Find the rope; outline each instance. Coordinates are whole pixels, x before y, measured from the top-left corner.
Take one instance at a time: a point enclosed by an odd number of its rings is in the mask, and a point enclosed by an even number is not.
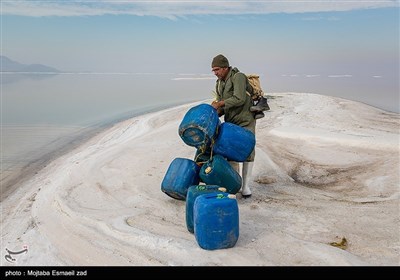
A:
[[[212,136],[211,140],[210,149],[211,147],[210,157],[207,161],[203,161],[199,162],[197,161],[199,157],[206,153],[207,147],[208,137],[206,137],[201,146],[199,146],[198,150],[200,151],[195,158],[194,161],[199,164],[203,164],[209,161],[212,161],[213,157],[213,151],[215,142],[215,138],[213,137]],[[215,135],[219,134],[218,133],[218,126],[216,129]]]

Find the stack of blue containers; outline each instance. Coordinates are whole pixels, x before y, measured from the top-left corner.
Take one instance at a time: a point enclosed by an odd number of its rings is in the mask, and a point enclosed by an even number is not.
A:
[[[253,133],[246,129],[231,123],[221,123],[216,110],[210,104],[201,104],[191,108],[185,115],[179,127],[178,133],[183,141],[188,145],[196,148],[195,159],[175,158],[170,165],[161,184],[161,190],[173,199],[186,200],[186,223],[188,231],[194,233],[200,247],[209,250],[220,249],[233,247],[236,243],[239,235],[239,221],[238,206],[235,195],[240,189],[242,182],[242,178],[231,166],[228,161],[244,162],[255,147],[255,137]],[[202,182],[206,185],[198,185]]]

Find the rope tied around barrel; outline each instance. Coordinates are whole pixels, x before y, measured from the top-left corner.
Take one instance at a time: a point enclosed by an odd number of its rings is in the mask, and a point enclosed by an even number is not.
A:
[[[215,142],[215,138],[213,137],[211,137],[210,150],[210,157],[208,160],[199,162],[197,161],[200,156],[204,155],[207,150],[208,137],[205,137],[205,138],[202,143],[203,144],[199,146],[198,149],[201,152],[195,157],[194,161],[199,164],[201,165],[207,162],[212,161],[213,157],[213,151]],[[219,127],[217,127],[216,130],[215,135],[218,135],[218,131]]]

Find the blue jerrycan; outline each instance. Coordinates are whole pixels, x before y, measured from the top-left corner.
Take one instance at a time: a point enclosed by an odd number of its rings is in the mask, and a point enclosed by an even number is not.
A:
[[[239,213],[237,201],[235,195],[224,193],[212,193],[210,194],[203,194],[196,198],[194,205],[194,232],[196,240],[200,247],[207,250],[224,249],[234,247],[239,237]]]
[[[161,184],[161,190],[169,196],[176,199],[181,200],[186,200],[187,191],[190,186],[199,184],[200,179],[199,174],[200,167],[192,160],[184,158],[175,158],[171,163],[167,171]]]

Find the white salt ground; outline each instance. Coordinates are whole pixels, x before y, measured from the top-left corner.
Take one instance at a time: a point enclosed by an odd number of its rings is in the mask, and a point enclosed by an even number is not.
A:
[[[256,157],[251,186],[254,195],[248,200],[237,195],[240,217],[240,236],[234,248],[211,251],[201,249],[185,225],[185,202],[173,199],[161,192],[160,185],[168,166],[175,157],[194,158],[195,150],[183,143],[178,134],[178,127],[187,110],[198,103],[189,104],[133,118],[119,123],[54,161],[16,189],[1,205],[1,252],[4,257],[7,249],[13,251],[29,248],[26,253],[14,256],[16,260],[11,263],[2,257],[1,265],[31,266],[50,265],[94,266],[278,266],[356,266],[361,265],[396,266],[400,264],[400,236],[399,197],[400,189],[399,151],[399,114],[389,113],[360,103],[320,95],[301,93],[279,93],[269,99],[271,110],[266,113],[266,117],[257,121]],[[347,241],[347,248],[341,249],[329,244],[342,241],[343,236]]]

